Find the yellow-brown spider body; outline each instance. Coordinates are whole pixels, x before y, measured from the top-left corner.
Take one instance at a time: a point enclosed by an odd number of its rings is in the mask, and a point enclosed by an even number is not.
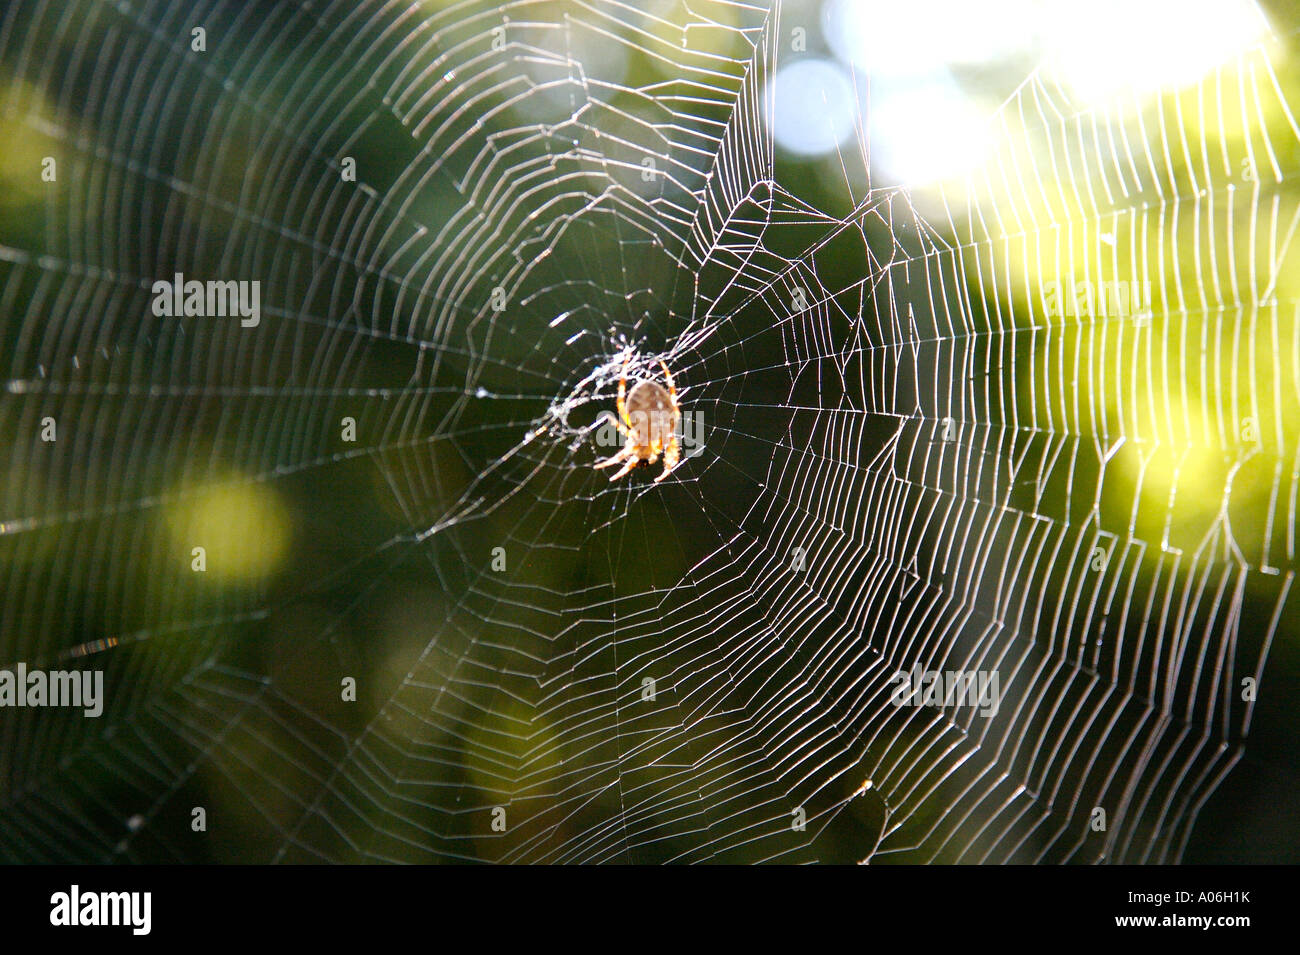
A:
[[[680,415],[673,378],[664,362],[659,361],[668,388],[653,381],[640,381],[628,392],[626,382],[626,361],[620,379],[617,403],[618,415],[616,424],[626,443],[619,452],[595,465],[598,469],[621,463],[624,467],[611,477],[611,481],[621,478],[642,462],[652,464],[663,454],[664,471],[654,479],[656,483],[665,479],[680,462],[680,450],[677,438]]]

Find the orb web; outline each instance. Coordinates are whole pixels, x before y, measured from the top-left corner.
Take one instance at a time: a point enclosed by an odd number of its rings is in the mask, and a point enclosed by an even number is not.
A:
[[[4,320],[0,543],[5,661],[102,668],[108,689],[101,719],[34,708],[2,713],[0,853],[12,861],[643,861],[1178,862],[1203,807],[1249,749],[1253,693],[1294,602],[1298,358],[1294,24],[1283,24],[1195,80],[1088,104],[1043,61],[1006,65],[1013,80],[985,112],[991,152],[975,167],[940,183],[889,182],[874,164],[873,85],[847,67],[861,112],[824,160],[788,156],[773,144],[774,84],[796,29],[816,31],[816,8],[735,3],[199,3],[22,0],[0,14],[0,115],[14,150],[0,162],[0,312]],[[620,375],[656,380],[661,359],[672,371],[694,441],[668,482],[642,469],[613,484],[593,466]],[[175,276],[261,282],[260,323],[155,315],[152,283]],[[917,670],[997,672],[1002,695],[996,710],[895,705],[893,677]],[[223,838],[193,832],[195,806]],[[38,179],[42,157],[57,159],[56,181]]]

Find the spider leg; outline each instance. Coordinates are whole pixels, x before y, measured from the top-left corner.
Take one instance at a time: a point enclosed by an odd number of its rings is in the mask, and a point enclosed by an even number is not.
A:
[[[669,396],[675,412],[679,410],[679,406],[677,401],[674,380],[665,362],[660,358],[659,363],[664,374],[668,386]]]
[[[613,414],[607,411],[602,412],[599,420],[607,421],[615,427],[623,435],[627,437],[631,436],[631,429],[626,425]]]
[[[675,438],[665,447],[663,453],[665,468],[670,471],[678,465],[680,458],[680,448]]]
[[[626,357],[621,372],[618,392],[617,403],[617,407],[619,418],[629,430],[633,427],[632,423],[628,416],[626,408],[626,372],[628,361]]]
[[[638,464],[638,458],[633,454],[627,461],[622,469],[610,477],[611,482],[616,481],[631,471]]]
[[[664,459],[664,471],[654,479],[655,484],[666,479],[679,464],[680,456],[680,449],[677,442],[677,425],[680,419],[680,406],[677,400],[674,378],[666,364],[661,358],[659,362],[668,386],[669,396],[673,411],[673,426],[666,446],[663,453]]]
[[[596,463],[594,466],[597,470],[603,468],[610,466],[623,460],[633,453],[633,449],[631,445],[626,445],[616,453],[605,459]]]

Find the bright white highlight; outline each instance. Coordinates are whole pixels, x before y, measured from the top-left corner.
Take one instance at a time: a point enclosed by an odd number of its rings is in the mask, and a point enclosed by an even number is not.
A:
[[[927,75],[950,65],[987,63],[1031,47],[1034,5],[1028,0],[858,0],[829,0],[823,7],[823,29],[828,44],[838,57],[875,76],[897,77]]]
[[[1148,94],[1165,87],[1182,87],[1195,82],[1216,66],[1230,60],[1258,44],[1268,34],[1268,25],[1254,0],[1101,0],[1084,5],[1052,3],[1043,27],[1046,65],[1050,73],[1061,79],[1086,103],[1098,104],[1122,93]]]
[[[918,83],[901,86],[873,85],[870,109],[873,161],[890,180],[910,185],[922,185],[960,176],[977,167],[988,155],[991,143],[987,121],[980,111],[945,74]]]
[[[767,88],[775,140],[782,149],[801,156],[815,156],[827,153],[844,143],[854,130],[860,105],[848,75],[837,63],[820,59],[801,59],[779,69]]]

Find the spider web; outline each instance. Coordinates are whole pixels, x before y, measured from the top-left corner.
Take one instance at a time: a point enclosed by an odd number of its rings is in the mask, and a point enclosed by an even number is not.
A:
[[[8,4],[0,20],[1,113],[6,131],[0,246],[5,394],[0,399],[4,661],[105,671],[105,715],[26,709],[0,713],[0,854],[13,861],[1180,861],[1200,814],[1243,757],[1269,697],[1265,662],[1292,638],[1297,482],[1297,145],[1292,23],[1191,83],[1086,105],[1042,62],[1019,66],[986,113],[995,151],[962,179],[917,189],[880,176],[864,115],[827,160],[800,162],[775,148],[770,88],[799,28],[815,33],[817,8],[722,2],[236,3],[37,1]],[[665,361],[696,439],[670,479],[653,485],[658,465],[611,484],[594,465],[620,377],[657,378]],[[261,322],[155,316],[150,287],[172,277],[261,281]],[[996,711],[893,705],[891,676],[916,669],[997,672],[1003,696]],[[1047,288],[1149,288],[1133,315],[1052,303]],[[57,182],[37,178],[45,155],[58,159]]]

